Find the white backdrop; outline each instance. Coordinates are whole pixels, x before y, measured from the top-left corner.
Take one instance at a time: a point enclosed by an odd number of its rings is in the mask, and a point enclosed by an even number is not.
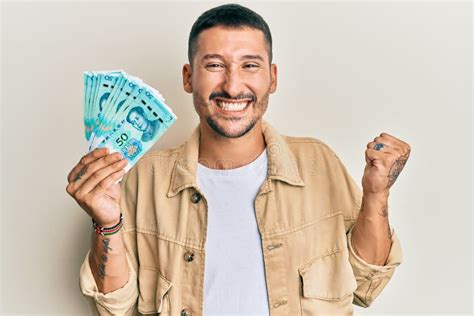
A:
[[[391,191],[389,202],[390,222],[396,230],[402,245],[403,261],[388,286],[369,309],[355,308],[355,313],[439,313],[443,314],[470,313],[472,308],[472,4],[468,2],[348,2],[240,2],[261,14],[269,23],[274,39],[274,61],[279,65],[279,87],[271,97],[266,119],[286,135],[318,137],[334,149],[359,185],[363,173],[365,145],[383,131],[407,141],[413,147],[410,159]],[[110,2],[57,1],[53,2],[2,2],[2,121],[1,125],[2,259],[2,314],[88,314],[88,309],[80,293],[78,283],[79,268],[90,244],[91,220],[65,192],[67,174],[86,149],[82,121],[82,71],[120,68],[143,79],[161,91],[178,117],[178,121],[156,145],[162,148],[176,145],[187,138],[198,121],[190,96],[182,90],[181,67],[186,61],[188,35],[193,22],[205,10],[221,3],[199,2]]]

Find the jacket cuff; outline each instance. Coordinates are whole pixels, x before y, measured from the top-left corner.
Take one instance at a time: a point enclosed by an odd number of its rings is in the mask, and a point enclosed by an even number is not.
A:
[[[354,224],[349,230],[347,234],[347,240],[349,251],[349,260],[354,270],[354,274],[360,276],[364,276],[368,280],[382,276],[380,275],[391,273],[394,268],[401,264],[402,259],[402,255],[400,243],[396,234],[393,228],[391,228],[391,246],[388,258],[385,265],[377,265],[368,263],[359,256],[358,256],[353,248],[351,240],[353,228],[356,226]]]
[[[129,307],[134,305],[138,297],[138,290],[137,277],[136,273],[133,269],[132,263],[127,252],[126,256],[129,268],[129,278],[126,284],[121,288],[105,294],[100,292],[99,291],[90,267],[89,260],[90,250],[89,250],[81,267],[80,272],[80,288],[83,294],[95,300],[95,302],[109,312],[116,314],[120,314]],[[98,306],[99,309],[102,309]]]

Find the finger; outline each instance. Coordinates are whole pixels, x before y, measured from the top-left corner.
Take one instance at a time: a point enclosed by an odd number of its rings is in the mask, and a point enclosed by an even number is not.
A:
[[[367,149],[366,152],[366,161],[369,160],[369,163],[373,165],[379,163],[377,164],[382,164],[387,168],[393,165],[393,164],[400,156],[401,155],[397,152],[392,150],[392,152],[384,152],[378,151],[374,149]]]
[[[82,157],[78,164],[72,169],[68,176],[68,182],[72,182],[77,180],[81,175],[80,175],[83,171],[84,167],[88,165],[90,163],[99,159],[107,154],[108,154],[108,148],[98,148]]]
[[[380,147],[378,151],[380,152],[391,153],[399,155],[403,155],[403,151],[401,149],[394,147],[391,146],[382,142],[371,142],[367,144],[367,149],[374,149],[375,151],[375,145],[378,143],[382,143],[385,145],[382,147]]]
[[[405,147],[406,146],[410,147],[409,146],[407,143],[400,139],[390,134],[384,132],[380,134],[380,136],[385,137],[389,139],[393,142],[400,144]]]
[[[378,136],[374,138],[373,143],[381,143],[387,146],[395,148],[399,146],[399,145],[392,140],[386,137]],[[373,149],[373,146],[372,147]]]
[[[121,154],[117,152],[115,153],[109,154],[98,159],[90,163],[84,167],[78,175],[77,179],[69,184],[68,187],[69,187],[68,192],[73,195],[78,191],[87,180],[91,176],[97,171],[111,164],[112,164],[121,159]]]
[[[397,157],[403,156],[402,155],[401,150],[399,149],[387,146],[385,146],[377,150],[372,147],[367,149],[368,150],[373,150],[380,153],[386,154],[393,155]]]
[[[116,182],[118,180],[125,174],[125,169],[121,169],[111,174],[102,180],[90,193],[90,197],[91,201],[102,195],[110,189]]]
[[[123,168],[127,165],[128,161],[127,159],[122,159],[112,164],[108,165],[97,171],[92,174],[86,181],[81,188],[82,194],[87,194],[95,188],[100,182],[106,178],[111,174],[116,172]]]
[[[108,154],[108,148],[97,148],[81,158],[78,164],[72,169],[67,178],[69,183],[73,182],[86,165]]]
[[[381,141],[386,141],[392,144],[391,146],[394,147],[401,149],[403,153],[406,153],[410,151],[411,150],[410,145],[405,142],[387,133],[381,133],[379,137],[380,137]]]
[[[371,164],[373,164],[373,161],[377,159],[381,159],[383,157],[383,153],[380,152],[373,149],[367,149],[365,152],[366,157],[366,161],[369,160],[367,161]]]

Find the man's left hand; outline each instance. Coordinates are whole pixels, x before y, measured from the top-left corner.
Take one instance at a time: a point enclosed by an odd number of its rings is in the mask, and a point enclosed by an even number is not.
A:
[[[380,136],[376,137],[373,142],[368,143],[365,153],[366,164],[362,181],[362,185],[364,194],[388,194],[390,188],[393,184],[404,167],[409,157],[411,149],[409,145],[401,140],[393,136],[386,133],[381,133]]]

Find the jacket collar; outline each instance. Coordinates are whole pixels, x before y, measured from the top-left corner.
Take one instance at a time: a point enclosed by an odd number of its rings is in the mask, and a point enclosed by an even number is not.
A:
[[[267,179],[273,179],[282,181],[295,186],[305,186],[300,176],[295,158],[282,135],[277,132],[276,129],[265,121],[262,121],[262,128],[266,145],[268,160],[268,164]],[[200,127],[198,124],[191,136],[182,146],[172,171],[170,185],[167,196],[172,197],[178,194],[181,190],[191,187],[197,188],[196,179],[200,137]]]

